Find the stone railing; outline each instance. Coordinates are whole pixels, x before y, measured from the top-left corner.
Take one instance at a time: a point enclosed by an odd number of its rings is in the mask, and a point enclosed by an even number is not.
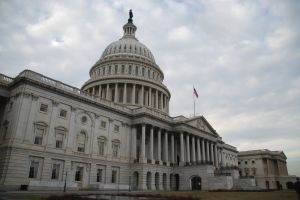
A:
[[[160,111],[159,111],[145,107],[141,107],[133,110],[133,114],[147,113],[155,116],[162,119],[169,121],[173,120],[172,119],[171,117],[165,114]]]
[[[0,84],[7,85],[13,81],[13,78],[12,78],[0,73]]]
[[[30,70],[25,70],[19,74],[18,78],[24,77],[38,82],[44,84],[51,86],[64,91],[72,94],[82,98],[91,100],[92,101],[98,102],[106,106],[122,111],[131,113],[133,111],[132,110],[123,106],[115,104],[114,102],[103,99],[96,95],[92,95],[84,91],[77,88],[61,82],[50,78],[38,73],[34,72]]]

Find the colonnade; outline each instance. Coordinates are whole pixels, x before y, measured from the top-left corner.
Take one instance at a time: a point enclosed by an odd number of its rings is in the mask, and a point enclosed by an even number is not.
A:
[[[142,163],[146,163],[169,165],[182,165],[209,164],[213,165],[218,168],[219,168],[223,161],[222,152],[222,147],[219,146],[216,141],[210,140],[200,136],[185,132],[173,132],[157,127],[147,124],[140,124],[132,127],[132,157]]]
[[[169,103],[169,99],[168,95],[164,92],[156,88],[142,85],[141,84],[127,83],[109,83],[105,84],[102,84],[92,87],[87,90],[90,93],[94,95],[100,96],[100,98],[104,99],[118,103],[138,105],[145,106],[162,110],[168,113]]]

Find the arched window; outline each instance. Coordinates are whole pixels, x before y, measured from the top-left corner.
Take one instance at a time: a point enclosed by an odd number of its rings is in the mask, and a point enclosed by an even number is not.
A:
[[[83,131],[82,131],[78,134],[77,139],[77,151],[80,152],[85,152],[86,135],[87,134]]]

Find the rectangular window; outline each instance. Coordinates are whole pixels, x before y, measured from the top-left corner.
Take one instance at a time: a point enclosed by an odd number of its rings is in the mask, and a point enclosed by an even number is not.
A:
[[[39,163],[40,162],[35,161],[31,161],[31,163],[29,171],[29,178],[37,178],[38,169]]]
[[[51,179],[55,179],[58,180],[59,178],[59,176],[60,164],[53,164],[52,170]]]
[[[117,125],[114,126],[114,131],[117,132],[119,132],[119,126]]]
[[[121,68],[122,72],[120,73],[124,74],[125,72],[125,67],[126,66],[122,65],[122,70]]]
[[[48,105],[47,104],[43,104],[43,102],[40,106],[40,111],[43,112],[47,112],[48,110]]]
[[[116,170],[112,170],[111,184],[112,183],[117,183],[117,171]]]
[[[38,126],[35,130],[35,137],[34,144],[38,145],[42,145],[43,137],[44,129],[39,127]]]
[[[111,66],[109,66],[109,74],[111,74],[112,68],[111,70]]]
[[[103,141],[99,141],[99,155],[104,155],[104,150],[105,142]]]
[[[79,152],[85,152],[85,135],[82,131],[77,137],[78,142],[77,140],[78,145],[77,150]]]
[[[105,121],[101,121],[101,128],[104,128],[105,130],[106,126],[106,122]]]
[[[67,111],[63,109],[60,110],[60,115],[58,116],[65,118],[66,118],[67,114]]]
[[[119,145],[117,144],[113,144],[113,157],[116,158],[118,157],[118,153]]]
[[[115,74],[119,73],[118,72],[118,65],[115,65]]]
[[[63,139],[64,135],[62,134],[56,134],[56,148],[62,148],[63,146]]]
[[[84,144],[78,144],[78,149],[77,147],[78,152],[84,152]]]
[[[131,74],[132,73],[131,69],[132,71],[131,66],[132,65],[129,65],[128,73]]]
[[[101,169],[97,169],[97,182],[102,182],[102,180],[103,170]]]
[[[75,181],[82,181],[83,169],[83,167],[78,167],[76,168],[75,177]]]

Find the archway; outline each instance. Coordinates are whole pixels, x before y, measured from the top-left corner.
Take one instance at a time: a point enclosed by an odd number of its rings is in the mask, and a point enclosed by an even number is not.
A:
[[[191,186],[192,190],[201,190],[201,178],[198,176],[193,176],[191,179]]]
[[[138,189],[139,179],[139,173],[135,171],[133,174],[133,177],[132,190],[137,190]]]
[[[170,190],[175,190],[175,181],[174,174],[170,174]]]
[[[147,182],[147,189],[150,190],[151,190],[151,181],[152,177],[151,176],[151,172],[147,172],[146,182],[147,180],[146,184]]]
[[[160,179],[159,181],[160,176],[159,178],[159,174],[157,171],[155,174],[155,186],[156,190],[159,190],[159,183]]]
[[[175,174],[175,190],[179,190],[179,186],[180,180],[179,174]]]
[[[167,177],[166,173],[163,173],[163,189],[166,190],[167,190]]]

